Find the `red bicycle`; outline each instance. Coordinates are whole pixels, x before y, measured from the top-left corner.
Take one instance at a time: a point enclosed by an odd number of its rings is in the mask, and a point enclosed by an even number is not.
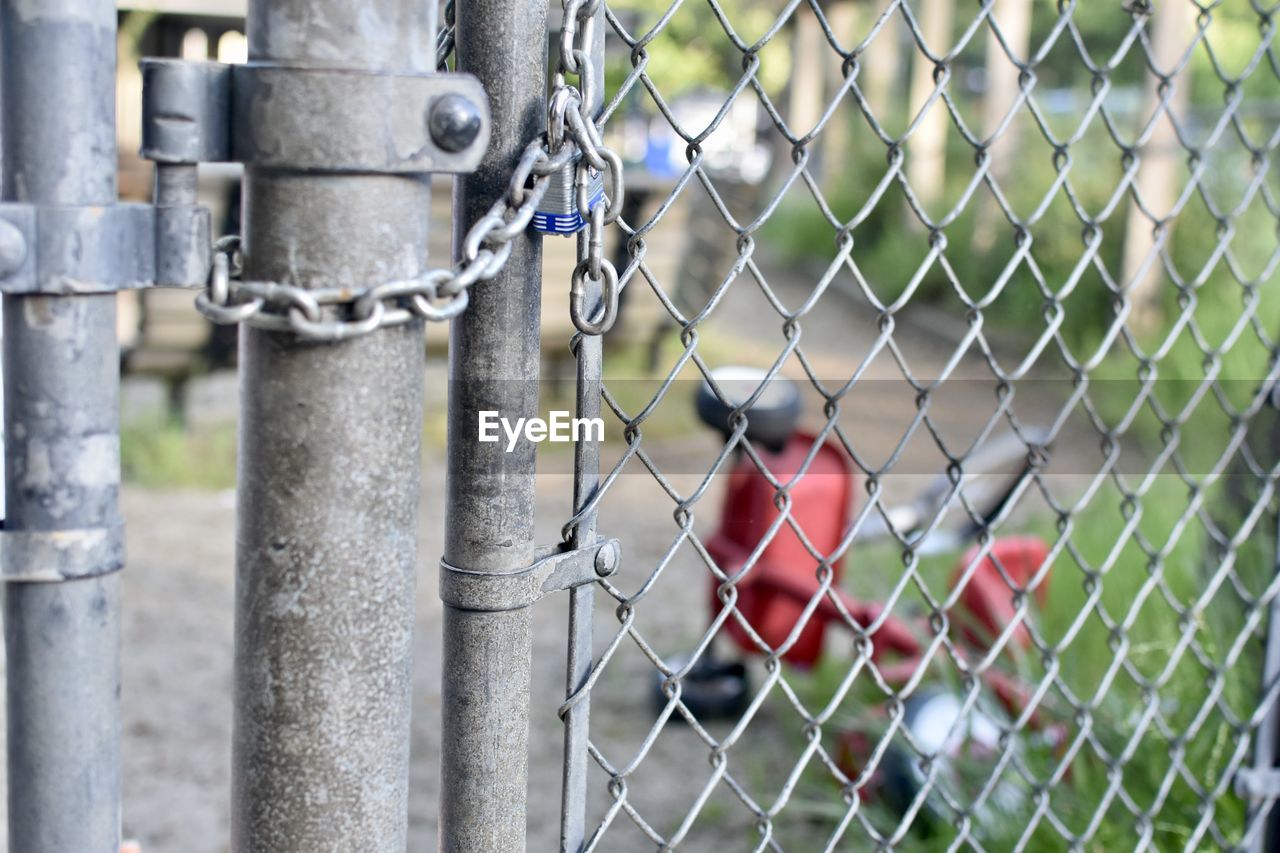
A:
[[[797,429],[801,408],[798,388],[788,380],[748,367],[718,369],[698,390],[695,406],[702,421],[729,439],[746,418],[743,434],[760,462],[738,448],[733,461],[717,529],[705,546],[725,578],[712,576],[707,597],[710,622],[720,626],[716,639],[694,662],[686,658],[667,661],[675,675],[659,679],[657,701],[664,708],[677,692],[685,710],[700,720],[739,717],[755,697],[743,656],[775,656],[795,667],[811,669],[830,651],[829,631],[844,630],[854,636],[853,655],[863,654],[889,685],[905,686],[926,663],[927,647],[937,631],[921,620],[910,621],[888,612],[884,603],[857,599],[840,586],[852,558],[827,562],[849,535],[855,522],[857,471],[843,446]],[[1030,589],[1032,601],[1042,604],[1047,590],[1049,547],[1036,536],[985,536],[1003,517],[1046,450],[1041,432],[1001,435],[967,455],[959,470],[940,475],[911,502],[864,514],[849,553],[862,544],[896,541],[919,556],[965,551],[952,571],[950,587],[959,591],[950,629],[957,653],[977,661],[997,642],[1012,655],[1028,648],[1031,638],[1014,601]],[[927,685],[903,696],[904,720],[917,744],[932,745],[940,754],[982,737],[990,726],[952,692]],[[1030,690],[1015,675],[988,666],[980,678],[1008,715],[1017,716],[1026,708]],[[916,763],[887,758],[883,764],[891,777],[896,766]],[[727,639],[738,655],[730,658],[715,647]],[[857,749],[851,740],[844,759],[855,765]]]

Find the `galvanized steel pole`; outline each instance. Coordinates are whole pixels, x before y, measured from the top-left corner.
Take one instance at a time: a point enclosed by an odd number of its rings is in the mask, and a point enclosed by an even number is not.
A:
[[[488,408],[510,419],[537,416],[540,355],[541,239],[530,229],[514,239],[511,257],[498,277],[473,289],[469,310],[453,323],[450,352],[449,441],[445,561],[457,568],[499,574],[520,571],[534,561],[535,444],[521,441],[510,454],[498,443],[478,443],[477,411]],[[525,850],[531,645],[530,607],[489,613],[446,607],[444,613],[443,716],[439,849],[472,853],[514,853]],[[545,124],[547,3],[512,0],[471,0],[457,5],[457,69],[477,75],[489,95],[492,118],[491,147],[477,172],[457,181],[455,196],[455,236],[461,236],[504,192],[521,151]]]
[[[12,581],[5,585],[4,620],[7,679],[9,850],[48,853],[117,853],[120,831],[119,726],[119,560],[96,565],[94,577],[46,582]],[[118,360],[114,293],[70,296],[27,295],[4,298],[5,535],[34,539],[50,531],[118,533]],[[4,200],[46,205],[110,205],[116,201],[115,85],[116,13],[112,0],[7,0],[2,4],[3,54]],[[45,566],[21,565],[6,570],[39,571]]]
[[[340,343],[309,343],[287,333],[242,327],[233,808],[234,851],[402,850],[406,849],[411,657],[424,362],[423,324],[416,321]],[[362,286],[415,276],[425,268],[429,199],[428,176],[288,170],[249,165],[246,169],[246,278],[307,286]],[[251,0],[247,22],[250,62],[420,73],[434,71],[435,4],[400,0]],[[272,140],[274,118],[321,105],[287,99],[253,116],[255,139]],[[290,141],[322,152],[325,139]]]
[[[576,853],[584,848],[586,840],[587,775],[589,767],[589,733],[590,693],[581,691],[591,674],[593,653],[592,646],[595,586],[588,583],[570,591],[566,677],[566,695],[570,703],[564,713],[565,728],[562,785],[560,851]],[[601,414],[601,398],[603,343],[601,336],[583,336],[578,339],[576,359],[577,417],[598,418]],[[598,442],[584,441],[575,446],[573,507],[576,514],[586,508],[597,495],[599,487],[600,448]],[[582,517],[573,533],[573,546],[580,547],[596,539],[597,512],[593,509]],[[594,283],[588,287],[587,302],[593,317],[601,298],[601,287]],[[579,255],[586,256],[586,230],[579,233]]]

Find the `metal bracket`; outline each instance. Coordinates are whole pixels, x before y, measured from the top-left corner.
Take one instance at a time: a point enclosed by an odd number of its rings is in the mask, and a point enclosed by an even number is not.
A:
[[[152,286],[204,286],[210,263],[210,214],[196,199],[196,162],[228,159],[230,147],[227,136],[230,96],[229,66],[213,63],[143,62],[144,87],[143,155],[157,162],[155,204],[118,203],[100,206],[33,205],[17,203],[0,205],[0,292],[8,294],[40,294],[63,295],[106,293]]]
[[[221,63],[149,58],[140,62],[143,84],[141,156],[158,163],[190,164],[231,160],[230,135],[231,65]]]
[[[1246,767],[1236,771],[1234,782],[1234,787],[1236,794],[1245,799],[1254,800],[1273,800],[1280,799],[1280,768],[1263,769]]]
[[[150,205],[125,203],[101,206],[65,206],[0,203],[0,293],[15,294],[43,293],[61,295],[103,293],[148,286],[155,280],[154,210]]]
[[[69,295],[113,292],[156,285],[198,287],[204,285],[210,262],[210,216],[197,199],[196,164],[234,159],[262,167],[328,172],[455,173],[474,171],[487,148],[490,122],[487,98],[477,79],[460,74],[399,74],[255,64],[237,65],[149,59],[142,62],[144,91],[142,155],[156,162],[156,203],[73,206],[0,204],[0,293]]]
[[[190,163],[229,160],[262,167],[325,172],[420,173],[463,173],[475,170],[488,147],[490,120],[487,97],[477,78],[462,74],[393,73],[354,69],[328,69],[258,63],[236,65],[147,58],[142,63],[144,86],[143,156],[159,163]]]
[[[154,286],[203,286],[210,268],[210,212],[196,202],[196,162],[226,158],[230,149],[226,138],[230,79],[224,64],[173,62],[158,64],[144,62],[143,155],[157,162],[155,204],[118,203],[100,206],[72,206],[0,204],[0,289],[1,293],[68,295],[112,292]]]
[[[114,526],[63,530],[0,530],[0,577],[5,582],[60,582],[104,575],[120,570],[124,564],[123,522]]]
[[[154,204],[65,209],[10,206],[0,214],[0,293],[102,293],[152,285],[197,287],[205,285],[211,261],[210,213],[197,199],[197,167],[200,162],[238,161],[260,167],[337,173],[354,172],[390,174],[470,172],[477,167],[487,148],[490,122],[487,98],[477,78],[456,74],[400,74],[349,69],[340,70],[255,63],[241,65],[144,58],[142,156],[156,163]],[[81,218],[58,211],[88,211]]]
[[[615,572],[620,562],[620,545],[616,539],[599,540],[592,545],[574,550],[563,546],[541,549],[535,562],[520,571],[506,573],[482,572],[458,568],[440,561],[439,595],[445,604],[457,609],[488,612],[514,610],[530,606],[545,595],[594,582]]]
[[[258,166],[328,172],[423,173],[467,173],[477,168],[488,146],[490,120],[487,97],[477,78],[461,74],[402,74],[250,64],[233,67],[232,146],[235,160]]]

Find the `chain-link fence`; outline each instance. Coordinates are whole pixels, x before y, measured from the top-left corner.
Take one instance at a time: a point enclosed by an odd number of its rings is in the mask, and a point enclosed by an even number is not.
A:
[[[1277,656],[1264,650],[1276,590],[1274,405],[1278,183],[1271,165],[1280,132],[1274,9],[1255,2],[1076,3],[1023,0],[755,4],[715,0],[697,4],[609,3],[608,87],[602,134],[627,155],[627,189],[645,195],[616,226],[626,327],[654,329],[640,359],[625,335],[603,355],[603,399],[611,427],[599,484],[581,491],[567,534],[583,524],[622,541],[623,567],[597,587],[591,641],[589,600],[576,599],[566,719],[565,849],[1192,848],[1263,847],[1272,803]],[[578,347],[583,403],[593,397],[598,349]],[[676,241],[690,247],[681,266],[658,270],[654,247]]]

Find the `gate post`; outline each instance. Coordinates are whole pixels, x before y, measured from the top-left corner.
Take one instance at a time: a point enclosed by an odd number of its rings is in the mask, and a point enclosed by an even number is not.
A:
[[[120,831],[119,724],[119,572],[122,564],[118,507],[118,353],[115,328],[116,297],[92,282],[92,295],[10,294],[4,297],[5,530],[3,535],[4,619],[7,678],[9,849],[22,851],[117,853]],[[115,82],[116,10],[111,0],[5,0],[3,7],[4,201],[32,209],[102,210],[116,202]],[[0,261],[7,277],[33,253],[6,223]],[[68,557],[65,544],[79,553]]]
[[[450,344],[447,513],[445,559],[448,565],[483,574],[509,574],[526,569],[534,560],[535,444],[521,441],[509,454],[500,443],[478,443],[477,411],[495,410],[508,419],[537,416],[540,352],[541,241],[537,233],[528,228],[511,241],[512,254],[501,274],[472,290],[470,308],[453,323]],[[525,850],[531,648],[530,607],[483,612],[444,606],[440,850],[474,853],[517,853]],[[469,0],[457,4],[456,45],[458,70],[477,75],[489,96],[492,119],[491,144],[479,170],[457,181],[455,195],[455,252],[468,228],[505,194],[512,171],[527,142],[543,129],[546,114],[547,4],[512,0]]]
[[[422,322],[416,319],[347,340],[315,344],[291,333],[242,326],[232,830],[235,851],[402,850],[406,847],[411,664],[425,349]],[[430,181],[423,172],[380,173],[324,160],[344,140],[296,133],[298,115],[340,115],[367,104],[344,103],[342,91],[314,75],[296,90],[261,89],[271,108],[254,109],[248,138],[266,152],[266,159],[245,164],[245,279],[315,287],[360,287],[419,275],[426,263]],[[276,66],[284,74],[336,69],[374,76],[435,71],[435,4],[410,0],[250,0],[247,21],[250,66]],[[308,163],[278,163],[282,150]],[[327,75],[338,85],[349,75]],[[394,102],[382,114],[395,118]]]

